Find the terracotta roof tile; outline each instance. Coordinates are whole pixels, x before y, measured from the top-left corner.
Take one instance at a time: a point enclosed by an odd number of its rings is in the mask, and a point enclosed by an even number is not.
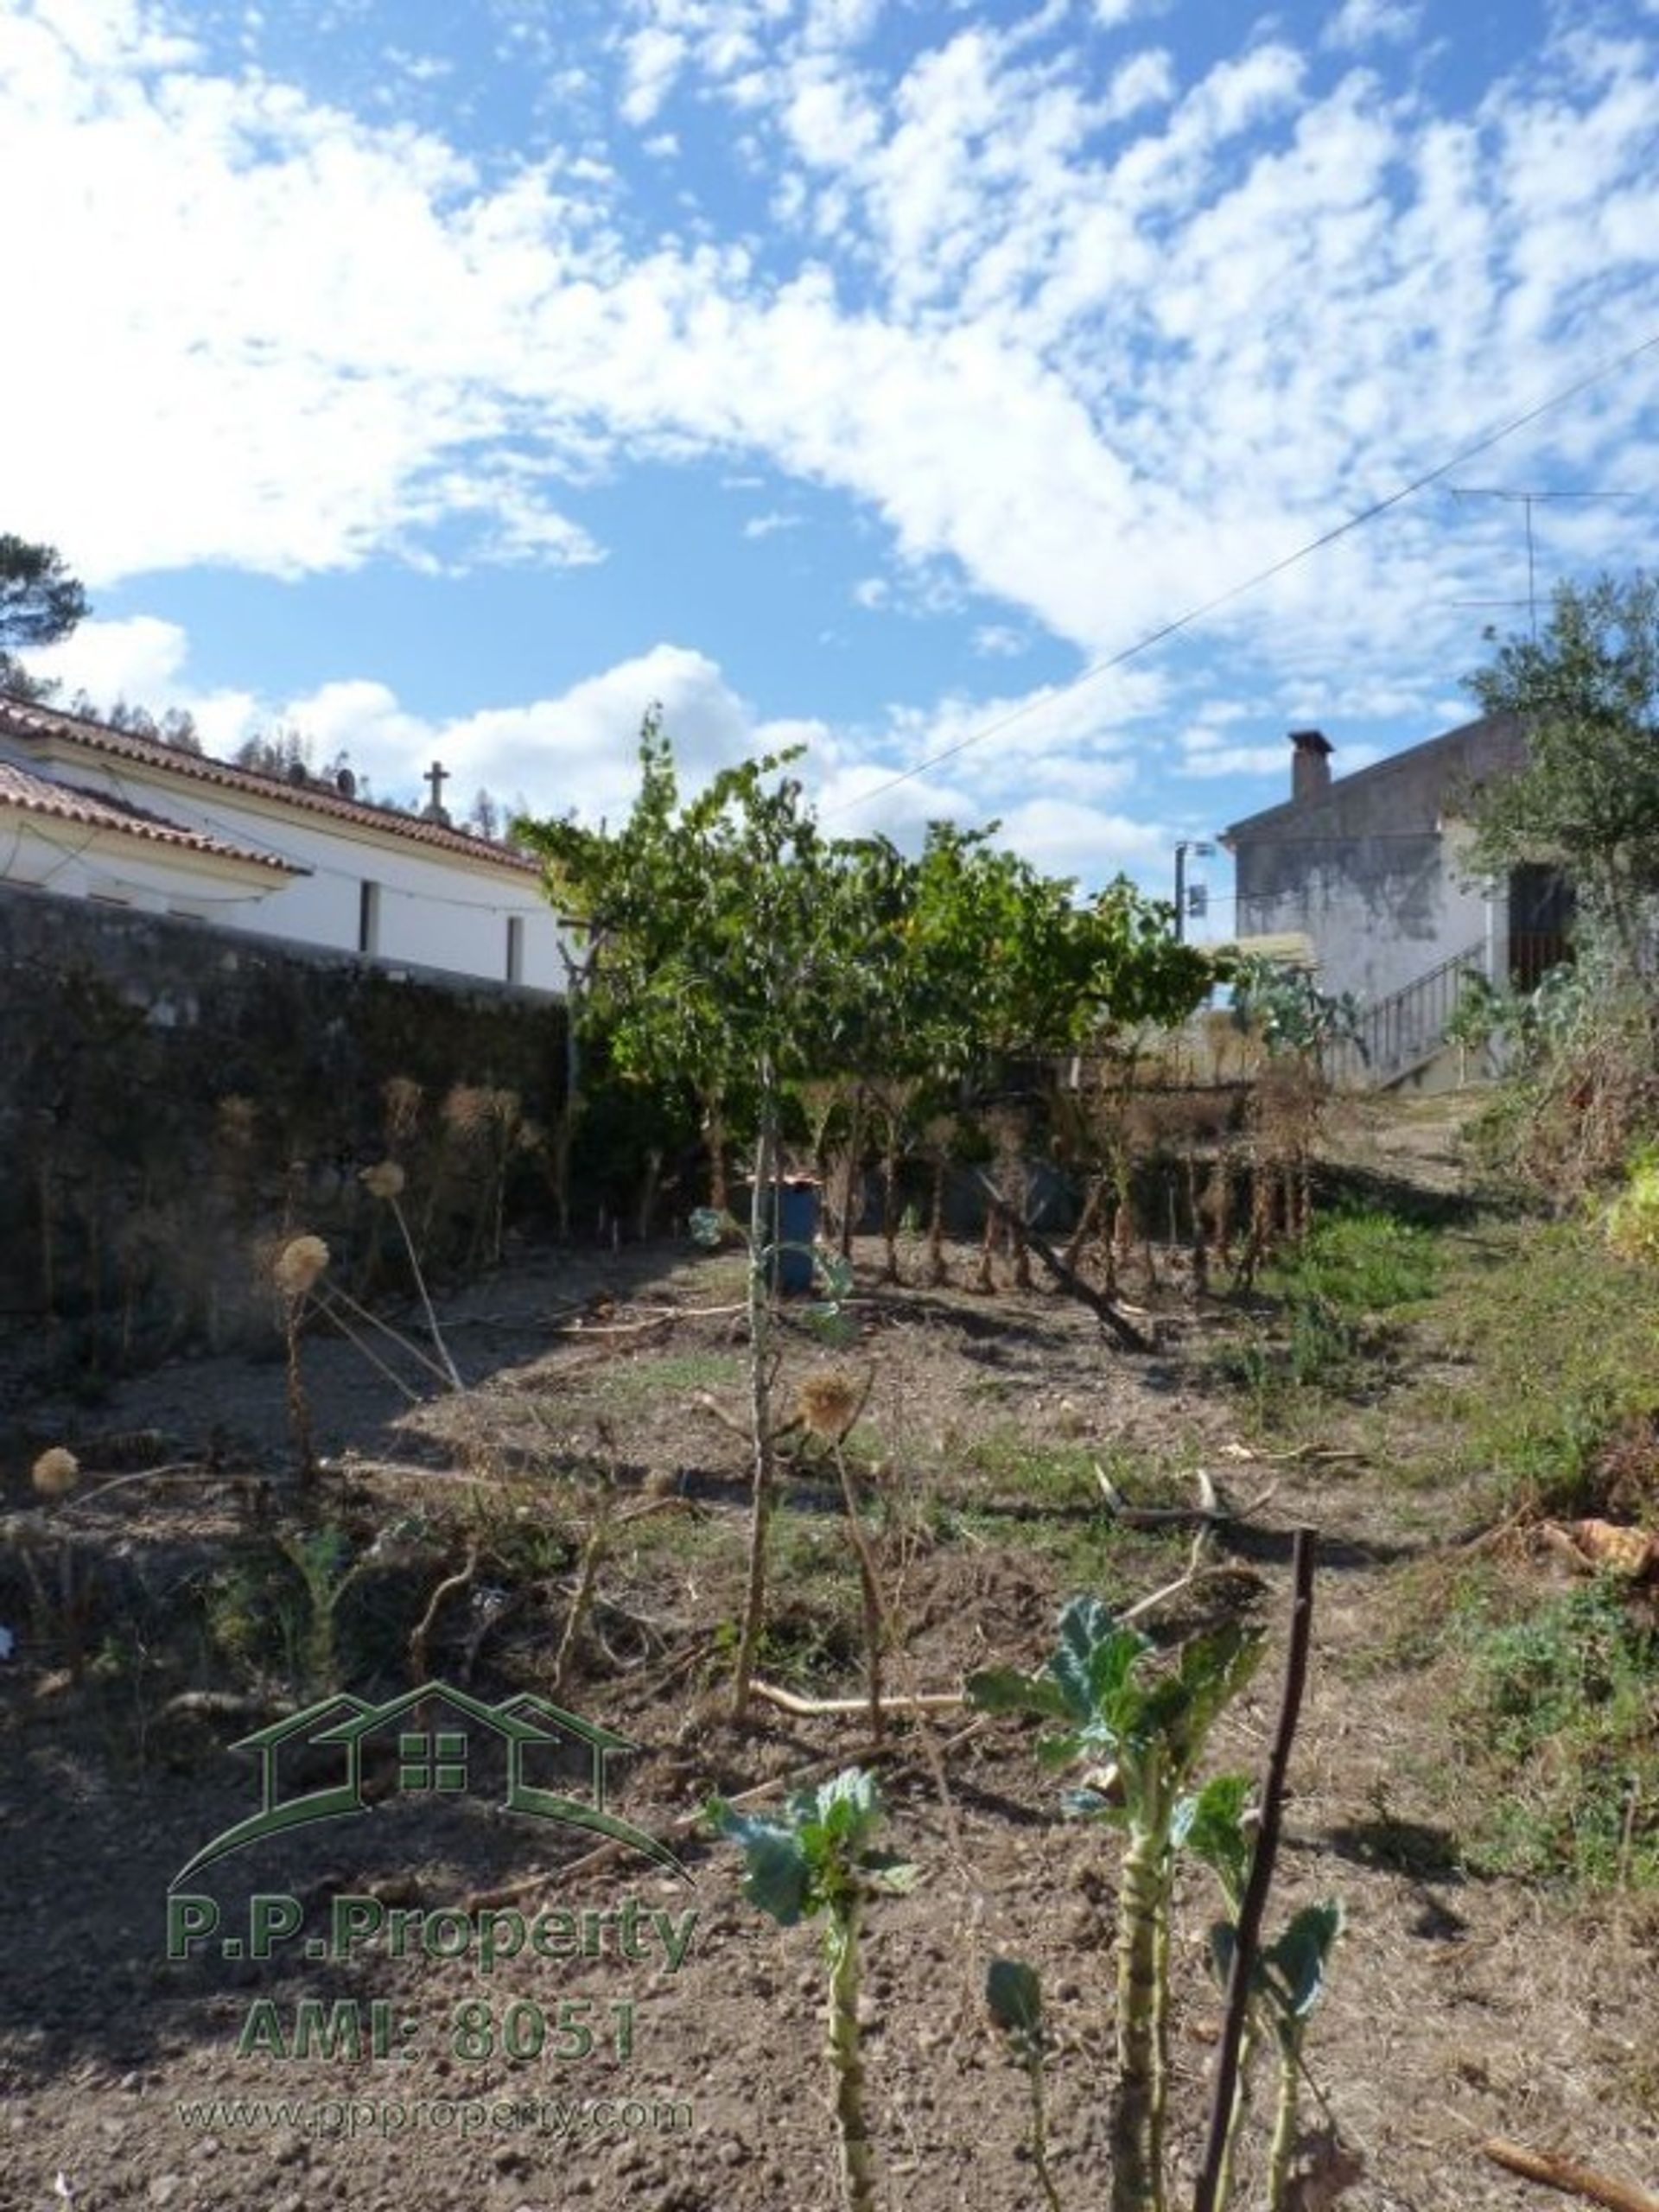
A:
[[[95,753],[230,791],[238,791],[361,828],[367,828],[518,872],[539,875],[542,864],[508,848],[425,818],[348,797],[321,781],[292,783],[284,778],[228,763],[30,702],[0,697],[0,733],[41,740],[58,738]]]
[[[0,760],[0,807],[11,807],[94,830],[111,830],[162,844],[261,866],[286,877],[307,874],[310,871],[271,854],[239,846],[207,833],[193,830],[110,796],[49,779]]]

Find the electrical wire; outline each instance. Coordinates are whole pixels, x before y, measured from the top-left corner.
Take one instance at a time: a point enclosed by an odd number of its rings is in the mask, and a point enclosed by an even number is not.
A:
[[[1586,373],[1456,454],[1261,569],[1087,667],[1064,683],[1025,702],[1002,715],[854,798],[826,810],[826,819],[858,809],[986,741],[1198,624],[1211,614],[1255,591],[1412,498],[1586,391],[1659,347],[1659,332],[1598,364]]]

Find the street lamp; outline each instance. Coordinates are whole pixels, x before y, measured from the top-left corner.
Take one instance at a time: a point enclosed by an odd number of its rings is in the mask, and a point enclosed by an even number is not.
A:
[[[1195,858],[1212,857],[1217,847],[1209,841],[1182,841],[1176,844],[1174,880],[1175,899],[1175,936],[1178,942],[1184,941],[1187,908],[1186,861],[1189,852]]]

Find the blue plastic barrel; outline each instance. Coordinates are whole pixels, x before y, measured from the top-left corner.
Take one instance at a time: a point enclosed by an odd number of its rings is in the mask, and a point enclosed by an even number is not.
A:
[[[812,1249],[817,1230],[819,1194],[817,1184],[812,1179],[785,1179],[779,1187],[775,1242],[783,1248],[775,1254],[774,1281],[784,1295],[805,1295],[812,1290],[814,1267]]]

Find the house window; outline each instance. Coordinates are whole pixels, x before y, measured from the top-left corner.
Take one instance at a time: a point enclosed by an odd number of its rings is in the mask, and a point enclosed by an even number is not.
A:
[[[360,953],[372,956],[378,953],[380,947],[381,921],[381,886],[365,880],[360,889],[358,948]]]
[[[524,924],[522,917],[511,917],[507,922],[506,945],[506,981],[518,985],[523,980]]]
[[[463,1732],[439,1732],[432,1735],[419,1732],[399,1734],[399,1789],[456,1793],[466,1789],[467,1738]]]

